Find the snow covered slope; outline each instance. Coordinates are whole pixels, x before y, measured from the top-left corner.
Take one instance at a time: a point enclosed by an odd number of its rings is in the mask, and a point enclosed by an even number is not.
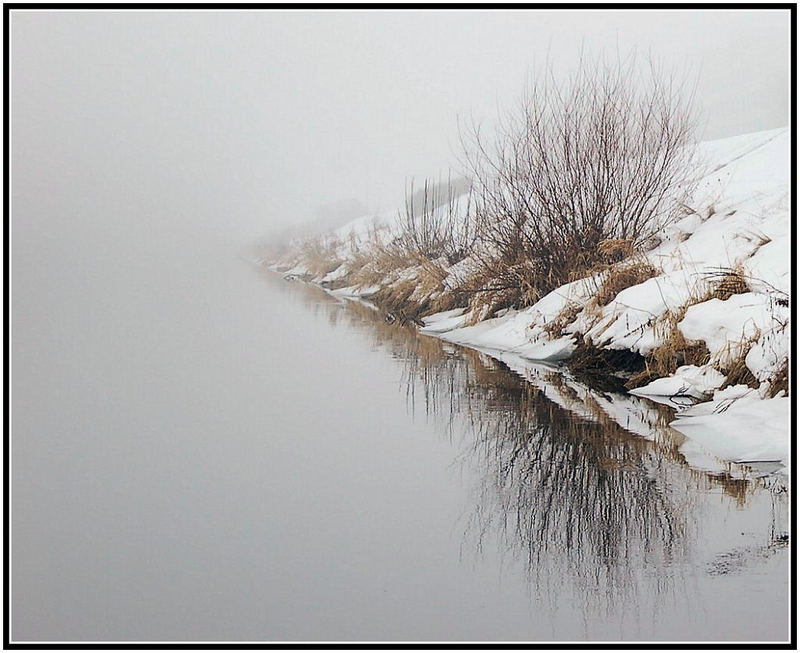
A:
[[[447,311],[425,317],[422,330],[459,344],[513,354],[527,360],[555,362],[570,358],[579,340],[602,349],[629,350],[650,357],[679,336],[689,344],[706,347],[711,358],[703,365],[682,364],[672,376],[658,379],[634,390],[635,394],[673,403],[675,395],[708,401],[709,410],[697,407],[677,420],[674,426],[708,452],[736,461],[770,458],[786,463],[789,457],[788,398],[776,395],[776,381],[787,373],[790,332],[790,132],[785,128],[702,143],[698,147],[699,171],[683,218],[665,228],[639,259],[657,269],[655,276],[623,290],[602,306],[594,299],[607,272],[561,286],[522,311],[509,310],[472,325],[465,311]],[[335,236],[357,250],[374,237],[373,220],[361,219],[339,229]],[[444,287],[452,287],[470,271],[470,259],[445,268]],[[752,388],[732,399],[729,393],[745,373]],[[365,295],[378,289],[347,287],[336,290],[339,294]],[[385,238],[398,232],[396,218],[385,215]],[[718,291],[730,280],[738,285],[729,294]],[[296,259],[288,266],[295,275],[303,265]],[[346,274],[338,269],[334,276],[346,282]],[[757,429],[754,421],[759,414],[764,418]],[[740,401],[739,409],[728,405]]]
[[[788,361],[791,274],[790,255],[790,135],[787,128],[700,144],[699,151],[704,169],[684,218],[662,231],[659,244],[646,255],[662,274],[622,291],[602,309],[590,302],[599,280],[585,279],[558,288],[528,309],[472,326],[445,332],[434,318],[425,329],[462,344],[514,352],[525,358],[551,361],[569,356],[576,333],[600,348],[629,349],[645,355],[658,348],[670,334],[670,317],[683,308],[686,312],[676,326],[688,341],[704,342],[711,355],[710,363],[701,367],[684,366],[671,378],[659,379],[633,392],[642,396],[708,396],[723,384],[726,376],[717,372],[741,356],[761,387],[741,400],[741,408],[729,407],[724,411],[696,407],[673,426],[702,445],[706,450],[729,460],[789,460],[788,397],[764,400],[770,381]],[[699,302],[724,270],[736,269],[751,291]],[[581,309],[559,338],[545,333],[544,326],[570,305]]]

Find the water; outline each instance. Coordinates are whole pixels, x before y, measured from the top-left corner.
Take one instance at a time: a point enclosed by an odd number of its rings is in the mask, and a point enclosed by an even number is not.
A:
[[[733,466],[709,474],[681,453],[682,438],[664,427],[669,412],[638,403],[655,420],[649,440],[625,429],[603,412],[614,398],[588,392],[549,369],[517,366],[388,324],[368,307],[339,302],[317,289],[288,282],[211,249],[173,261],[164,247],[141,258],[74,248],[58,239],[34,238],[22,227],[17,232],[12,303],[12,640],[149,640],[257,641],[782,640],[788,637],[788,547],[779,539],[786,528],[788,497],[784,480]]]

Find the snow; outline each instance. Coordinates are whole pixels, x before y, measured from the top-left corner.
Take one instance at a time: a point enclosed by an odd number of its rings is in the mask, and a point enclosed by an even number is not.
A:
[[[579,306],[588,301],[596,287],[596,279],[582,279],[556,289],[524,311],[506,311],[499,317],[483,321],[473,326],[465,326],[466,316],[459,320],[443,321],[432,315],[423,330],[441,334],[446,340],[473,347],[512,352],[530,360],[557,361],[566,359],[575,349],[575,338],[570,336],[550,337],[543,329],[562,312],[567,305]]]
[[[721,459],[711,455],[697,442],[687,438],[682,445],[678,449],[689,465],[693,468],[713,474],[722,474],[727,471],[727,467]]]
[[[347,265],[342,264],[322,278],[321,281],[323,283],[331,282],[340,279],[344,277],[348,274]]]
[[[378,291],[381,287],[377,286],[367,286],[365,287],[355,286],[344,287],[329,291],[335,296],[347,298],[357,298],[368,297]]]
[[[658,379],[642,387],[631,390],[631,394],[641,396],[684,397],[688,396],[700,399],[707,397],[714,390],[723,384],[726,377],[709,365],[699,367],[692,365],[687,365],[678,368],[673,375]]]
[[[790,340],[787,323],[768,330],[762,333],[756,343],[752,346],[745,359],[745,363],[758,381],[764,382],[768,380],[779,372],[784,362],[788,360]]]
[[[691,271],[678,270],[673,273],[657,276],[623,290],[601,312],[599,317],[586,309],[571,327],[573,331],[580,332],[595,345],[616,349],[629,349],[645,356],[663,342],[664,330],[662,317],[684,305],[696,290],[697,280]]]
[[[375,216],[367,215],[355,219],[342,226],[333,232],[334,237],[347,243],[352,238],[357,242],[368,239],[370,233],[378,227],[387,223],[387,216]],[[390,218],[389,223],[393,222]]]
[[[728,300],[713,299],[691,306],[687,310],[684,318],[678,324],[678,328],[687,340],[705,342],[714,361],[723,365],[730,363],[743,353],[743,347],[749,345],[749,341],[775,329],[788,321],[789,308],[777,305],[769,295],[750,293],[732,295]],[[767,347],[766,341],[762,349]]]
[[[790,398],[780,397],[765,400],[751,394],[733,401],[726,399],[707,403],[688,409],[670,426],[688,437],[708,452],[720,458],[740,463],[752,461],[778,461],[789,467],[789,424]]]
[[[436,331],[445,339],[465,345],[518,354],[524,358],[555,361],[568,357],[574,348],[574,338],[563,335],[549,336],[543,329],[569,304],[581,310],[565,329],[566,334],[580,334],[595,345],[615,349],[629,349],[646,355],[661,344],[671,328],[668,317],[688,305],[678,328],[687,340],[706,343],[715,366],[722,368],[746,351],[745,363],[761,383],[773,377],[787,359],[789,346],[789,308],[777,300],[787,300],[791,278],[789,212],[789,133],[786,128],[700,144],[699,157],[707,163],[690,203],[692,213],[663,231],[661,243],[647,257],[662,273],[621,292],[605,307],[592,306],[591,297],[602,282],[601,276],[580,280],[558,288],[527,309],[469,327],[454,321],[450,332],[442,322]],[[714,392],[714,400],[697,405],[680,414],[673,426],[692,440],[681,451],[708,469],[719,470],[719,459],[733,461],[774,459],[788,461],[788,398],[760,399],[759,392],[739,385],[715,392],[725,378],[713,365],[680,367],[674,374],[631,392],[681,408],[680,396],[702,400]],[[753,292],[692,304],[706,294],[719,270],[739,266]],[[637,421],[628,408],[625,424]],[[616,413],[601,400],[595,403]]]
[[[514,350],[524,358],[531,360],[547,362],[557,362],[566,360],[574,351],[577,345],[573,336],[563,336],[562,337],[552,340],[531,343],[520,346]]]
[[[423,332],[435,334],[453,330],[459,328],[464,325],[468,316],[464,315],[466,309],[461,308],[434,314],[423,318],[423,322],[425,326],[420,329]]]
[[[601,281],[601,277],[597,276],[578,280],[564,285],[552,291],[526,310],[532,317],[532,323],[542,328],[557,317],[567,306],[581,307],[587,303],[594,294]]]
[[[457,287],[469,278],[473,272],[476,264],[470,258],[466,258],[449,267],[447,276],[442,282],[444,287],[452,289]]]
[[[293,276],[301,276],[309,274],[309,270],[302,264],[299,264],[286,271],[284,273],[285,276],[295,275]]]
[[[643,437],[688,437],[680,449],[689,462],[718,473],[721,461],[776,460],[788,464],[788,398],[764,399],[769,382],[788,360],[790,336],[788,295],[791,287],[790,170],[791,141],[788,127],[701,143],[697,153],[702,164],[686,206],[686,216],[660,231],[656,245],[642,257],[657,269],[655,277],[623,290],[604,307],[592,300],[603,281],[603,273],[564,284],[525,309],[507,311],[467,327],[471,315],[463,308],[424,317],[421,331],[492,354],[536,384],[550,399],[587,418],[596,418],[597,411]],[[626,396],[593,393],[573,380],[565,380],[576,396],[569,396],[543,380],[553,369],[530,361],[556,363],[570,357],[580,336],[598,347],[649,354],[670,336],[677,316],[683,315],[676,327],[689,342],[704,342],[712,356],[709,365],[679,367],[672,376],[656,380]],[[334,232],[345,248],[364,246],[376,235],[385,242],[398,232],[397,214],[360,218]],[[724,299],[704,299],[727,269],[736,269],[747,282],[750,291]],[[761,385],[759,390],[735,385],[720,392],[726,366],[740,356]],[[444,288],[455,288],[470,276],[476,265],[469,257],[445,269]],[[679,407],[680,413],[668,432],[662,429],[650,400]],[[341,297],[367,297],[380,287],[347,287],[330,292]],[[415,277],[417,270],[412,267],[384,280],[384,284]],[[346,263],[325,277],[326,281],[346,279]],[[305,275],[306,270],[294,259],[287,274]],[[556,334],[549,327],[557,317],[563,328]],[[714,399],[686,408],[686,403],[710,398]]]

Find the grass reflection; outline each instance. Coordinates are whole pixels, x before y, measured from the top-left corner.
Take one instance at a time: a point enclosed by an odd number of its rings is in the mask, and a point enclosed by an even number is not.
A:
[[[371,337],[373,346],[382,348],[401,363],[401,388],[412,412],[421,412],[439,424],[458,452],[457,463],[477,480],[464,519],[462,549],[479,557],[489,545],[523,564],[533,592],[551,603],[566,595],[584,597],[583,609],[612,608],[647,596],[651,602],[682,590],[677,570],[690,562],[704,511],[697,498],[710,491],[718,491],[742,509],[760,485],[748,477],[746,469],[731,465],[723,472],[708,473],[691,468],[680,449],[685,439],[667,426],[674,416],[672,409],[634,397],[593,390],[552,369],[530,366],[518,370],[481,352],[456,346],[421,334],[412,327],[388,324],[372,306],[354,301],[340,302],[316,288],[298,286],[298,293],[314,312],[324,311],[331,325],[346,323]],[[770,488],[775,497],[785,490]]]

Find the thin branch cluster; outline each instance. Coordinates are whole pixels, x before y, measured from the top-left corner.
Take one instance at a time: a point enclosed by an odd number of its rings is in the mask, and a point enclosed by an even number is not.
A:
[[[635,59],[613,65],[583,62],[567,83],[558,83],[551,71],[531,85],[515,110],[504,118],[491,145],[476,126],[470,131],[465,156],[476,185],[472,216],[479,239],[476,253],[488,275],[502,283],[519,283],[521,279],[506,279],[509,270],[515,270],[543,292],[569,281],[572,273],[592,266],[599,244],[610,239],[626,240],[638,248],[681,212],[681,203],[688,192],[692,161],[693,120],[690,100],[684,99],[683,86],[651,65],[647,75],[638,74]]]

